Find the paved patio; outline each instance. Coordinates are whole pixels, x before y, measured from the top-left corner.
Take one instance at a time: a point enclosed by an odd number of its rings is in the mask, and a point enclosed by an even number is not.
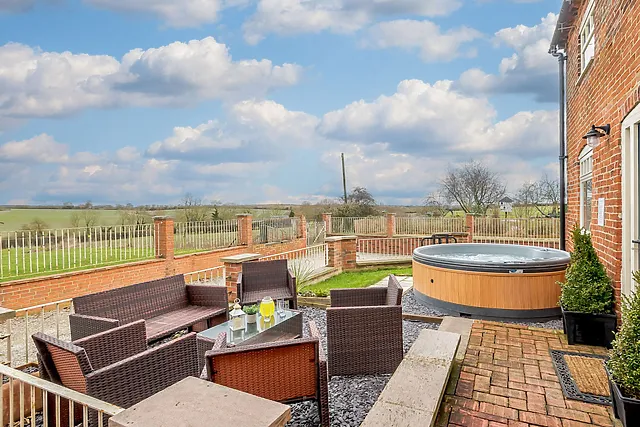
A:
[[[614,417],[610,407],[570,400],[564,398],[548,349],[554,349],[585,353],[606,354],[605,348],[582,346],[568,346],[565,335],[560,331],[485,321],[475,321],[469,343],[459,375],[454,371],[441,407],[436,427],[551,427],[622,426]]]

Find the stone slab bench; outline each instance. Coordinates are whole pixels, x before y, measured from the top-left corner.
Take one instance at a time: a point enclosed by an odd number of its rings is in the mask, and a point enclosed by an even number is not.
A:
[[[392,376],[364,421],[361,427],[374,427],[382,426],[389,427],[434,426],[439,407],[445,390],[460,341],[461,337],[460,333],[425,329],[421,333]]]

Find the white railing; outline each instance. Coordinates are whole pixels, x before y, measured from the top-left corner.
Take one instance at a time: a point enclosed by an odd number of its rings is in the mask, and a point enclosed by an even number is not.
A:
[[[530,246],[536,246],[559,249],[559,238],[528,238],[508,237],[486,236],[477,236],[473,235],[473,243],[485,243],[504,244],[508,244]]]
[[[410,259],[415,248],[421,246],[422,237],[395,237],[393,238],[370,238],[358,239],[357,244],[357,259],[361,261],[387,259]]]
[[[174,237],[175,241],[174,245],[176,253],[184,253],[223,248],[233,246],[237,244],[238,232],[238,220],[224,220],[200,222],[179,222],[174,224]]]
[[[154,246],[154,224],[142,224],[140,225],[108,226],[56,229],[37,231],[22,230],[18,231],[0,231],[0,279],[29,277],[51,272],[79,269],[85,267],[93,267],[154,257],[156,250]]]
[[[184,274],[186,284],[187,283],[204,283],[219,284],[225,285],[225,266],[219,266],[210,268],[187,273]]]
[[[79,424],[85,427],[89,426],[91,417],[97,422],[97,427],[107,427],[107,418],[117,414],[125,409],[75,391],[13,368],[0,364],[0,383],[8,383],[9,391],[0,393],[0,418],[4,425],[14,426],[14,425],[35,427],[36,425],[47,426],[52,425],[73,427]],[[36,421],[40,412],[42,419],[42,423]],[[81,414],[81,423],[79,420]]]
[[[322,221],[307,221],[307,246],[312,246],[324,243],[326,235],[326,224]]]
[[[386,217],[379,216],[381,217],[331,217],[331,234],[346,235],[346,234],[365,235],[386,235]]]
[[[289,266],[294,272],[303,268],[305,269],[316,270],[327,266],[328,262],[328,251],[326,243],[312,246],[276,254],[264,256],[259,259],[261,261],[284,259],[288,260]]]
[[[427,236],[436,233],[461,233],[466,232],[465,218],[461,217],[453,217],[449,218],[441,217],[396,217],[395,222],[395,235],[414,235]]]
[[[36,332],[42,332],[60,339],[70,339],[69,314],[72,310],[72,298],[20,309],[16,310],[16,317],[6,321],[1,325],[2,336],[7,342],[5,360],[11,366],[19,365],[37,361],[36,350],[30,336]]]
[[[498,218],[487,218],[479,217],[474,219],[474,229],[473,231],[474,239],[479,238],[496,237],[514,240],[537,239],[558,239],[560,232],[560,223],[559,218],[516,218],[512,219]]]
[[[268,219],[253,221],[252,223],[253,243],[272,243],[293,240],[298,236],[298,218],[270,218]]]

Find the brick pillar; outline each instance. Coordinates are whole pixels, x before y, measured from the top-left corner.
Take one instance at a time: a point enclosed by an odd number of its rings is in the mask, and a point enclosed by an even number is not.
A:
[[[338,268],[341,270],[352,270],[356,268],[356,256],[357,236],[334,236],[324,239],[327,245],[328,255],[328,266]]]
[[[396,213],[386,213],[386,236],[389,237],[393,237],[395,233],[396,219]]]
[[[168,276],[175,274],[174,257],[174,246],[175,242],[174,237],[174,222],[173,218],[162,216],[154,216],[155,240],[155,257],[158,258],[165,259],[165,275]]]
[[[466,228],[468,233],[467,242],[469,243],[473,243],[474,227],[474,216],[470,214],[466,214],[465,218]]]
[[[322,219],[325,225],[325,229],[326,235],[330,235],[332,232],[332,225],[331,227],[332,221],[331,223],[332,214],[330,213],[323,213],[322,215]]]
[[[297,236],[300,238],[305,240],[306,243],[307,239],[307,225],[306,218],[304,215],[300,215],[298,219],[298,225]]]
[[[232,302],[237,296],[237,283],[238,275],[242,270],[242,263],[245,262],[258,260],[262,255],[260,254],[246,253],[222,258],[219,260],[224,263],[225,271],[225,283],[229,297],[229,301]]]
[[[237,214],[238,228],[238,244],[243,246],[247,246],[249,247],[253,246],[252,231],[252,214]]]

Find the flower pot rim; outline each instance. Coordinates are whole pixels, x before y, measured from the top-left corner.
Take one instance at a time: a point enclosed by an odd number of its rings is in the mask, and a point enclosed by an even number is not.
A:
[[[640,399],[625,396],[619,386],[615,381],[613,377],[613,376],[608,368],[605,363],[605,369],[607,373],[610,383],[613,384],[616,391],[620,396],[623,400],[634,403],[635,404],[640,404]]]
[[[562,307],[561,306],[561,310],[563,314],[582,315],[603,316],[601,317],[617,318],[617,315],[614,313],[594,313],[582,312],[566,310]]]

